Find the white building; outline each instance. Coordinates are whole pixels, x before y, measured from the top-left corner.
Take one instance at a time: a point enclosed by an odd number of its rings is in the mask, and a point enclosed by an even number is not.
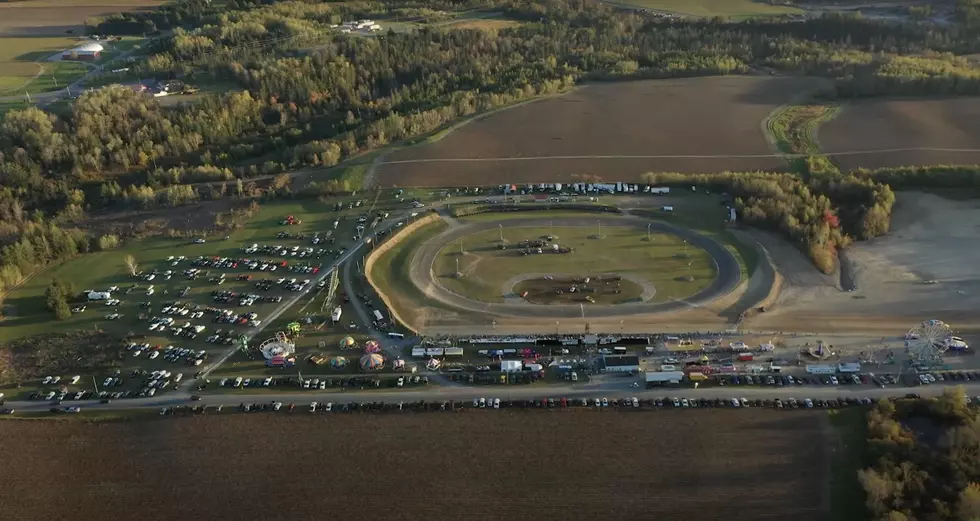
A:
[[[80,60],[89,61],[98,59],[104,49],[102,45],[96,42],[86,42],[75,47],[64,51],[62,57],[65,60]]]

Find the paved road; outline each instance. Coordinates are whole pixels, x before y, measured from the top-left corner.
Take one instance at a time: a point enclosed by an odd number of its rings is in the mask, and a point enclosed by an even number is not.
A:
[[[551,225],[560,226],[590,226],[599,221],[608,226],[631,226],[645,230],[649,224],[651,231],[679,236],[694,246],[706,250],[715,262],[718,276],[704,290],[686,299],[655,303],[649,302],[615,305],[588,305],[589,318],[597,318],[672,311],[703,305],[732,291],[740,283],[740,272],[738,262],[730,251],[713,239],[687,228],[678,227],[668,223],[627,215],[614,218],[598,213],[596,217],[544,218],[510,219],[507,224],[509,228],[522,226],[543,228]],[[413,258],[410,273],[413,283],[431,297],[452,307],[463,309],[471,312],[513,317],[566,318],[580,318],[582,311],[581,305],[559,305],[537,306],[524,303],[489,303],[477,301],[455,293],[438,283],[432,271],[433,264],[439,252],[444,247],[460,237],[483,231],[497,229],[499,222],[478,222],[451,227],[422,246]]]
[[[180,405],[236,406],[241,403],[268,403],[275,401],[305,405],[313,401],[321,403],[334,402],[382,402],[393,403],[423,400],[429,401],[462,400],[468,401],[480,397],[508,400],[538,399],[551,397],[620,399],[635,396],[642,399],[669,397],[688,398],[729,399],[734,397],[752,399],[796,398],[827,399],[843,397],[901,397],[913,392],[924,397],[940,395],[947,386],[935,385],[912,387],[893,386],[883,389],[867,385],[834,387],[826,386],[791,386],[785,387],[731,386],[696,389],[686,388],[660,388],[654,389],[632,388],[631,384],[636,379],[612,376],[601,376],[592,382],[574,385],[524,386],[449,387],[429,386],[417,389],[333,392],[307,392],[255,394],[251,393],[204,394],[199,402],[193,402],[179,393],[153,398],[114,401],[109,404],[100,404],[96,401],[72,401],[69,405],[79,405],[86,409],[107,410],[121,410],[139,408],[157,408]],[[5,405],[20,411],[44,411],[51,407],[46,401],[9,402]],[[980,395],[980,382],[960,382],[955,386],[962,386],[970,396]]]

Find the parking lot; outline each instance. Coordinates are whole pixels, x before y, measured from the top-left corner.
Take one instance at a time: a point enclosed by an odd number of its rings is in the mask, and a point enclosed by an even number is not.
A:
[[[186,365],[185,378],[206,369],[216,354],[234,347],[250,332],[266,325],[267,318],[290,296],[308,290],[313,295],[325,285],[317,282],[332,263],[382,221],[384,214],[411,203],[389,191],[374,199],[347,197],[331,201],[273,203],[261,209],[248,225],[223,237],[201,237],[185,239],[149,239],[130,245],[132,249],[83,256],[84,268],[67,263],[36,278],[36,286],[28,291],[43,293],[44,286],[54,277],[70,277],[80,295],[72,304],[72,318],[56,322],[45,309],[35,309],[38,297],[9,298],[21,319],[7,319],[6,337],[89,328],[101,328],[118,337],[119,360],[100,370],[82,372],[76,382],[65,385],[75,375],[52,375],[45,384],[43,374],[0,389],[9,398],[58,398],[121,398],[172,390],[180,384],[154,378],[154,371],[174,371],[173,364]],[[323,329],[352,331],[348,323],[327,323]],[[32,325],[40,321],[51,326],[40,329]],[[104,262],[89,264],[95,257],[102,257]],[[129,254],[135,262],[129,267]]]

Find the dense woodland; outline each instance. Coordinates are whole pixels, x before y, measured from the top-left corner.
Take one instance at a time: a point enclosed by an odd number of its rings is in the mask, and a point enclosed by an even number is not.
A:
[[[980,421],[975,410],[971,410],[962,389],[947,389],[941,397],[929,400],[881,400],[869,414],[867,434],[871,465],[859,472],[859,479],[867,495],[866,503],[874,521],[974,521],[980,518]]]
[[[150,52],[130,67],[140,78],[181,78],[193,84],[221,87],[192,104],[163,109],[155,98],[116,86],[83,93],[66,115],[33,108],[9,111],[0,123],[0,240],[9,246],[0,255],[0,293],[49,261],[113,243],[82,232],[88,212],[180,205],[206,198],[250,195],[251,180],[276,178],[276,194],[289,195],[288,181],[275,177],[290,168],[332,166],[368,150],[431,132],[463,116],[570,88],[581,82],[774,71],[825,76],[835,81],[822,95],[829,97],[900,95],[980,94],[980,70],[956,55],[980,51],[980,28],[966,20],[948,26],[870,21],[856,16],[832,15],[806,20],[669,20],[588,3],[559,0],[396,0],[388,2],[300,2],[179,0],[158,10],[117,15],[91,23],[92,32],[157,35],[146,46]],[[724,174],[749,221],[788,233],[827,271],[838,247],[887,232],[892,196],[880,183],[899,178],[904,189],[929,180],[930,174],[893,173],[842,175],[833,172],[809,178]],[[369,37],[340,34],[329,25],[358,18],[423,21],[444,19],[472,9],[494,10],[523,23],[513,28],[489,31],[433,26]],[[336,178],[315,186],[325,192],[356,189],[350,179]],[[962,170],[957,182],[976,184],[976,171]],[[221,181],[219,189],[191,184]]]

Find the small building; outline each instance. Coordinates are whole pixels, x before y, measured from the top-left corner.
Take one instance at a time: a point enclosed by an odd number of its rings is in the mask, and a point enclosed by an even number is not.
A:
[[[857,373],[861,371],[861,363],[839,363],[838,368],[839,372],[844,373]]]
[[[102,45],[96,42],[86,42],[71,49],[65,50],[62,55],[63,60],[93,61],[99,59],[104,49]]]
[[[684,376],[683,371],[661,371],[659,372],[650,372],[646,373],[646,383],[647,387],[651,387],[669,385],[676,385],[680,383]]]
[[[600,372],[636,372],[640,370],[639,361],[639,357],[634,355],[605,355],[600,358],[599,365]]]

